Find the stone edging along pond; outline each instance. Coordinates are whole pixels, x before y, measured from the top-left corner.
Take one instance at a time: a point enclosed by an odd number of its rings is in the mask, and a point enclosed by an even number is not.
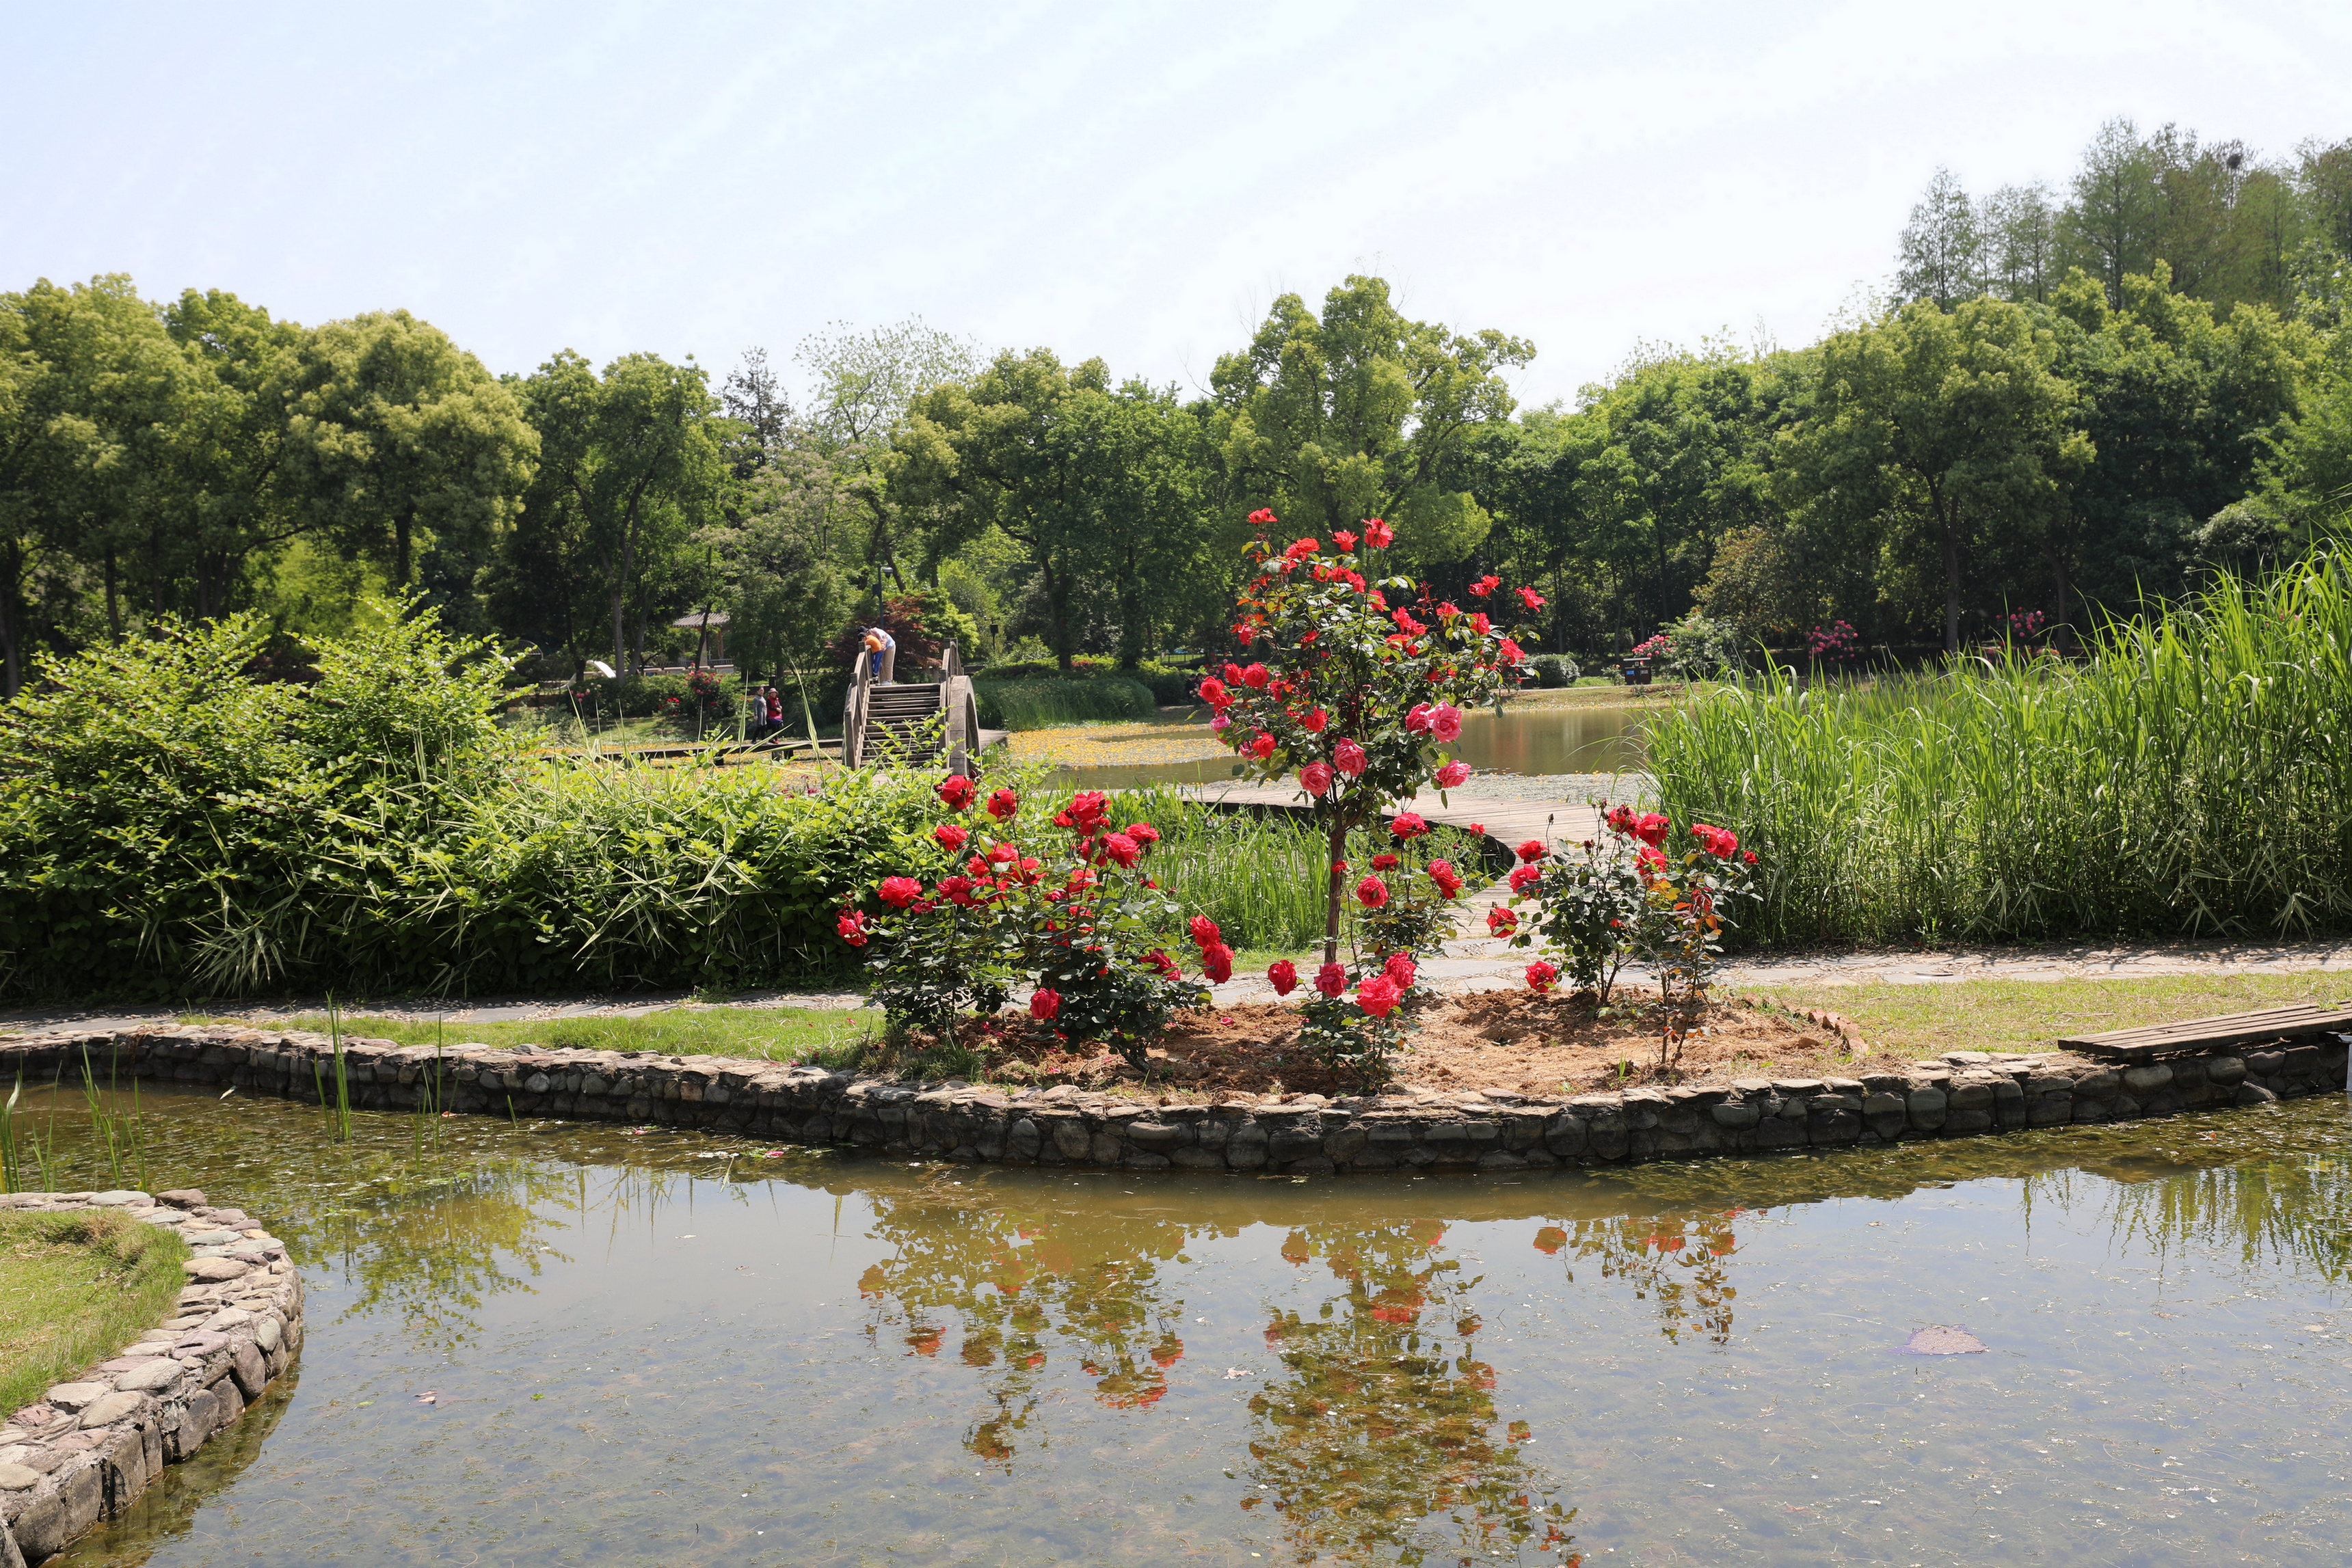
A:
[[[37,1563],[61,1549],[102,1517],[118,1515],[170,1464],[189,1458],[213,1433],[238,1419],[271,1382],[290,1365],[301,1343],[304,1291],[282,1246],[240,1210],[210,1207],[201,1191],[135,1192],[0,1194],[0,1210],[51,1212],[121,1207],[146,1223],[170,1226],[191,1242],[187,1283],[165,1323],[74,1381],[53,1385],[43,1401],[11,1415],[0,1428],[0,1564]]]
[[[786,1142],[853,1145],[887,1153],[1018,1164],[1319,1174],[1433,1167],[1508,1171],[1870,1144],[2146,1117],[2341,1090],[2347,1082],[2346,1036],[2310,1044],[2189,1054],[2121,1067],[2062,1054],[1949,1053],[1942,1062],[1859,1077],[1750,1079],[1547,1098],[1507,1093],[1405,1093],[1328,1100],[1318,1094],[1181,1106],[1059,1088],[1009,1094],[953,1081],[929,1087],[749,1059],[460,1044],[443,1050],[346,1037],[340,1063],[352,1107],[674,1125]],[[307,1100],[335,1097],[336,1058],[326,1036],[206,1026],[0,1038],[0,1082],[21,1067],[26,1082],[112,1075]]]

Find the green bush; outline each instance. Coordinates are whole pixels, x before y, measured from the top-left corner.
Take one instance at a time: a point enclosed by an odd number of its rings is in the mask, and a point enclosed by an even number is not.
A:
[[[1801,686],[1775,668],[1651,724],[1646,748],[1666,811],[1732,828],[1763,856],[1765,906],[1746,938],[1871,941],[1914,935],[1971,939],[2305,932],[2352,925],[2352,589],[2340,564],[2318,559],[2264,584],[2227,577],[2190,603],[2102,628],[2077,665],[2019,650],[1997,663],[1964,657],[1936,676],[1885,676],[1867,687]]]
[[[1154,717],[1158,706],[1151,689],[1130,678],[1100,677],[1079,680],[1039,679],[1003,682],[975,680],[973,686],[982,727],[1010,729],[1033,729],[1098,720],[1127,720]]]
[[[490,716],[499,701],[503,664],[416,616],[317,648],[318,685],[257,682],[247,674],[267,632],[250,618],[184,628],[42,665],[37,682],[0,713],[0,994],[17,997],[246,995],[334,987],[458,993],[515,988],[748,984],[847,963],[832,935],[832,913],[872,881],[925,821],[928,779],[859,773],[813,797],[780,793],[761,770],[642,770],[565,760],[528,768]]]
[[[1539,685],[1545,688],[1561,688],[1574,685],[1581,674],[1575,660],[1564,654],[1537,654],[1528,661],[1537,673]]]

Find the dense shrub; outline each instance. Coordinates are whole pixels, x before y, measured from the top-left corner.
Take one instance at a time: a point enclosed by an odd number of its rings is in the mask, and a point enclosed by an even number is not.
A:
[[[748,983],[839,963],[830,913],[919,827],[926,798],[921,780],[858,774],[812,798],[782,793],[760,772],[616,770],[567,760],[525,768],[489,716],[500,698],[503,663],[414,617],[318,647],[316,685],[256,682],[247,673],[266,631],[250,619],[185,628],[43,665],[38,682],[0,716],[0,992],[13,996],[248,994],[353,987],[478,991],[538,986],[638,987]]]
[[[2078,665],[2016,650],[1998,661],[1959,659],[1936,676],[1885,676],[1868,686],[1801,686],[1775,668],[1651,725],[1646,749],[1667,810],[1728,826],[1765,857],[1764,905],[1746,934],[1790,940],[1876,940],[1897,936],[2011,939],[2067,936],[2284,934],[2352,926],[2352,589],[2340,564],[2320,558],[2265,584],[2226,577],[2193,601],[2097,631]]]
[[[1581,673],[1576,660],[1564,654],[1539,654],[1531,656],[1528,662],[1537,673],[1538,685],[1547,688],[1561,688],[1574,685]]]

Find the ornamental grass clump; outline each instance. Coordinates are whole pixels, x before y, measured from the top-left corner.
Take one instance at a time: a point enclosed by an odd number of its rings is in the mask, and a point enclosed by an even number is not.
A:
[[[1604,810],[1605,836],[1555,853],[1538,840],[1519,845],[1520,864],[1509,874],[1510,908],[1490,912],[1489,929],[1518,947],[1536,947],[1547,955],[1529,964],[1525,976],[1531,989],[1548,993],[1563,976],[1606,1009],[1619,975],[1628,961],[1649,965],[1660,986],[1659,1071],[1676,1066],[1688,1036],[1701,1026],[1709,994],[1716,985],[1729,909],[1755,899],[1756,852],[1741,849],[1735,833],[1696,821],[1680,837],[1688,847],[1670,853],[1673,823],[1665,815],[1619,805]],[[1532,917],[1522,922],[1517,907],[1532,904]]]
[[[1384,810],[1433,783],[1442,791],[1460,786],[1472,771],[1447,750],[1461,736],[1463,709],[1496,700],[1526,656],[1510,632],[1484,611],[1435,601],[1408,576],[1381,576],[1394,531],[1380,518],[1333,534],[1331,550],[1312,538],[1276,547],[1265,532],[1278,521],[1269,509],[1251,516],[1258,533],[1245,553],[1255,570],[1238,600],[1234,633],[1244,655],[1201,683],[1200,696],[1216,711],[1212,726],[1241,758],[1244,776],[1265,781],[1296,780],[1328,847],[1322,962],[1307,1005],[1304,1040],[1335,1070],[1348,1069],[1367,1085],[1385,1080],[1404,1026],[1396,1010],[1414,987],[1419,956],[1439,941],[1463,883],[1444,862],[1396,863],[1357,874],[1345,857],[1350,832],[1373,830]],[[1339,952],[1343,911],[1350,899],[1360,906],[1366,940],[1344,965]],[[1392,835],[1406,843],[1426,824],[1410,812],[1397,818]],[[1544,601],[1524,586],[1501,600],[1534,612]],[[1289,965],[1277,965],[1267,977],[1283,993],[1298,982]],[[1470,585],[1475,599],[1493,600],[1502,581],[1489,575]]]
[[[882,913],[849,906],[836,917],[840,938],[866,953],[870,998],[896,1030],[919,1029],[950,1040],[961,1016],[995,1013],[1014,990],[1027,988],[1032,1023],[1072,1042],[1101,1041],[1141,1067],[1149,1044],[1177,1008],[1207,1000],[1205,990],[1166,953],[1160,936],[1181,918],[1175,903],[1150,874],[1148,863],[1160,834],[1147,821],[1116,826],[1100,791],[1083,791],[1050,821],[1053,831],[1024,830],[1020,792],[1001,787],[984,796],[970,779],[954,774],[935,790],[941,808],[927,847],[872,890]],[[1203,952],[1203,966],[1213,980],[1230,976],[1231,953],[1220,946]]]

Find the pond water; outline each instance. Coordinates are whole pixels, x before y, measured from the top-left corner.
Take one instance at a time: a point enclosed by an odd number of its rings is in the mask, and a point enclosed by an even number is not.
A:
[[[361,1114],[351,1144],[331,1143],[318,1113],[290,1104],[147,1096],[147,1183],[194,1184],[268,1218],[311,1288],[299,1374],[135,1508],[55,1560],[68,1564],[1294,1563],[2340,1563],[2352,1533],[2347,1285],[2352,1113],[2336,1098],[2118,1127],[1553,1176],[1308,1179],[995,1169],[758,1148],[699,1135]],[[1972,1335],[1981,1354],[1906,1354],[1911,1334],[1937,1324]]]
[[[1666,711],[1654,703],[1644,706],[1621,705],[1531,707],[1524,705],[1508,705],[1501,715],[1484,709],[1466,714],[1458,755],[1481,771],[1532,775],[1605,775],[1643,768],[1639,729],[1643,719]],[[1231,779],[1234,764],[1225,756],[1191,761],[1135,766],[1111,765],[1065,768],[1056,774],[1080,788],[1117,789],[1158,783],[1209,783]]]

